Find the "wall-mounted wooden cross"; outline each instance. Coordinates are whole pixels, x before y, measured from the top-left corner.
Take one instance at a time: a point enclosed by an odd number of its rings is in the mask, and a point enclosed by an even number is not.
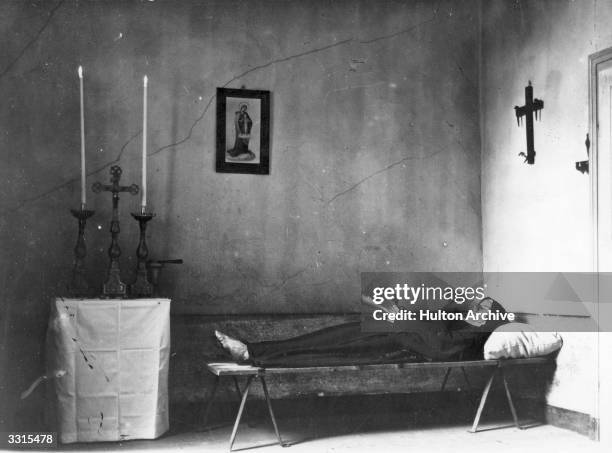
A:
[[[119,262],[121,251],[118,241],[118,237],[120,230],[118,215],[119,192],[127,192],[135,196],[139,191],[139,187],[135,184],[128,186],[120,186],[119,181],[123,170],[118,166],[112,166],[110,170],[111,178],[110,177],[111,184],[102,184],[97,182],[92,185],[92,190],[97,193],[107,191],[112,193],[112,203],[113,209],[110,229],[111,235],[111,244],[108,250],[110,261],[106,281],[103,286],[103,295],[111,297],[121,297],[127,295],[127,285],[121,281]]]
[[[527,153],[522,152],[518,155],[525,157],[525,161],[529,164],[534,164],[535,160],[534,137],[533,122],[534,114],[537,121],[538,117],[538,112],[540,112],[540,120],[541,118],[541,111],[544,107],[544,102],[541,100],[533,98],[533,88],[530,80],[528,85],[525,89],[525,105],[520,107],[516,106],[514,107],[518,125],[520,126],[521,119],[524,115],[526,119],[526,131]]]

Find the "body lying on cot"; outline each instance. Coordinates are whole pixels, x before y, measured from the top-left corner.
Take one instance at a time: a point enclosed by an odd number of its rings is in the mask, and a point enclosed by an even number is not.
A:
[[[243,340],[215,331],[218,342],[236,362],[208,363],[206,368],[216,377],[214,387],[205,414],[206,421],[221,376],[231,376],[240,395],[241,401],[230,439],[230,452],[232,447],[251,385],[258,379],[261,383],[270,416],[280,445],[284,446],[274,415],[265,376],[290,374],[352,372],[386,369],[413,371],[418,370],[446,369],[440,389],[445,388],[449,375],[454,368],[460,369],[468,388],[472,388],[465,369],[476,367],[490,369],[471,430],[476,433],[482,412],[495,377],[499,374],[503,383],[507,400],[516,426],[520,426],[504,370],[510,367],[543,364],[552,360],[547,357],[536,357],[506,360],[483,360],[483,348],[491,333],[506,322],[497,320],[473,323],[466,322],[428,321],[417,320],[410,323],[409,328],[384,331],[372,331],[364,328],[361,322],[346,323],[322,329],[292,338],[255,342]],[[506,312],[497,302],[489,298],[474,302],[470,309],[480,313]],[[244,390],[240,391],[238,377],[246,378]],[[399,313],[398,307],[390,307],[387,312]]]

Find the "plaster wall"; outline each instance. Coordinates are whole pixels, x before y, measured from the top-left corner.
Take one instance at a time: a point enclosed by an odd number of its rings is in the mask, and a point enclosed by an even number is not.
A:
[[[184,265],[166,268],[161,282],[163,294],[173,298],[173,314],[283,314],[344,313],[358,310],[360,272],[371,270],[482,270],[478,58],[478,3],[471,1],[221,1],[121,1],[90,2],[63,0],[53,2],[4,1],[0,6],[0,82],[1,168],[0,212],[2,297],[0,309],[0,374],[3,405],[0,431],[9,431],[8,423],[30,427],[42,395],[19,403],[17,393],[44,371],[42,350],[49,299],[64,293],[70,274],[77,225],[67,209],[79,207],[79,114],[77,65],[84,65],[88,187],[95,181],[107,182],[112,164],[123,167],[122,184],[140,182],[141,106],[142,75],[149,76],[149,206],[158,214],[148,227],[150,258],[183,258]],[[271,167],[269,176],[222,174],[214,172],[216,87],[271,90]],[[88,206],[97,212],[87,225],[87,275],[94,287],[102,287],[107,259],[110,194],[95,195],[88,189]],[[120,201],[122,269],[126,283],[133,279],[138,227],[128,214],[138,209],[140,199],[124,193]]]

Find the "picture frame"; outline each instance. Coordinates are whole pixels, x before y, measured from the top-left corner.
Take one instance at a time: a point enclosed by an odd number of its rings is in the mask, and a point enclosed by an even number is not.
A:
[[[270,92],[261,90],[217,88],[216,161],[216,171],[224,173],[269,174],[270,116]]]

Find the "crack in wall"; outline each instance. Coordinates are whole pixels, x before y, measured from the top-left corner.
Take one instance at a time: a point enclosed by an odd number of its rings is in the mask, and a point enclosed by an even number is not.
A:
[[[47,18],[43,24],[36,33],[26,44],[19,52],[16,56],[7,66],[0,74],[0,80],[20,61],[23,56],[32,45],[37,42],[43,33],[49,25],[58,9],[62,6],[65,0],[60,0],[49,12]]]
[[[318,53],[354,42],[363,45],[368,45],[385,40],[389,40],[401,35],[411,32],[434,21],[438,17],[439,1],[433,9],[431,17],[399,31],[369,39],[356,39],[352,37],[331,44],[281,58],[277,58],[248,69],[234,76],[222,85],[224,88],[247,75],[271,66]],[[190,140],[196,127],[205,117],[216,97],[216,92],[209,99],[201,114],[192,123],[186,136],[178,141],[163,146],[148,154],[148,157],[154,156],[168,149],[179,146]],[[75,177],[46,190],[35,196],[21,200],[13,207],[0,212],[4,213],[18,211],[27,204],[41,199],[76,182],[79,178]],[[39,38],[51,21],[55,13],[66,0],[61,1],[52,9],[47,20],[33,39],[26,44],[16,59],[0,74],[0,78],[10,70],[34,42]],[[143,131],[140,130],[126,141],[115,159],[88,173],[88,177],[94,175],[119,162],[125,149]],[[328,205],[337,198],[349,192],[367,180],[407,160],[413,159],[415,157],[407,157],[402,160],[380,170],[358,182],[353,186],[345,191],[338,193],[327,202]]]
[[[336,194],[327,201],[327,206],[334,202],[338,198],[347,194],[355,189],[370,179],[382,173],[386,172],[403,163],[407,161],[421,159],[428,159],[433,157],[445,151],[443,148],[428,155],[424,156],[408,156],[388,165],[385,167],[374,172],[355,183],[348,188]]]
[[[0,212],[3,214],[9,213],[17,211],[29,203],[34,202],[62,189],[80,181],[80,177],[75,177],[54,186],[46,191],[29,198],[27,198],[20,200],[19,204],[11,208],[8,208]],[[114,159],[87,173],[87,177],[95,175],[115,164],[120,162],[121,158],[127,147],[134,139],[141,135],[142,131],[138,131],[126,141]]]
[[[361,44],[366,44],[364,45],[370,44],[384,40],[387,40],[413,31],[422,26],[432,22],[437,19],[437,8],[438,7],[434,8],[433,16],[429,19],[402,30],[389,34],[381,36],[367,40],[363,40],[357,41]]]
[[[273,65],[327,50],[334,47],[346,44],[348,42],[352,41],[352,39],[348,39],[343,41],[307,51],[297,54],[282,58],[275,59],[263,64],[255,66],[233,77],[222,85],[223,89],[232,83],[253,72]],[[149,156],[155,155],[167,149],[181,145],[190,139],[195,128],[198,124],[205,116],[216,97],[216,92],[209,99],[203,111],[192,124],[187,135],[182,139],[178,141],[161,147],[149,154]]]

